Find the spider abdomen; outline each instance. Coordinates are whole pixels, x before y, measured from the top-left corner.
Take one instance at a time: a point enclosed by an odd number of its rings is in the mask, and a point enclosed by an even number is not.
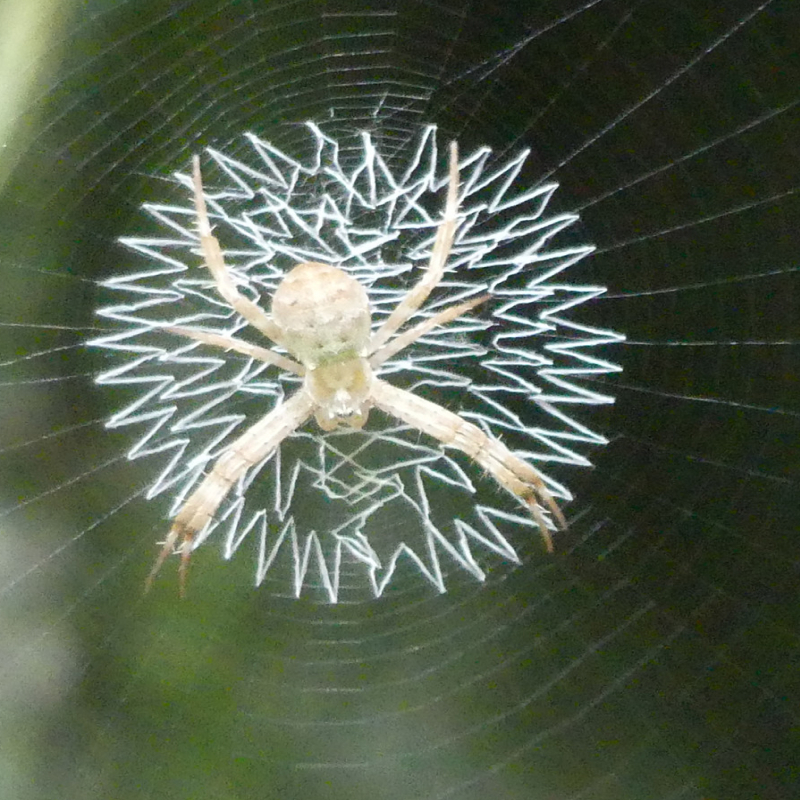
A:
[[[321,263],[305,262],[292,269],[285,277],[276,290],[272,302],[272,315],[282,334],[282,341],[290,352],[308,368],[313,369],[321,365],[363,357],[368,351],[371,324],[367,293],[362,285],[338,268]]]

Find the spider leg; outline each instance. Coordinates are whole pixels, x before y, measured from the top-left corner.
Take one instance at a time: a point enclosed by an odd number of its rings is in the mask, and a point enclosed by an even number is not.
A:
[[[422,321],[386,344],[369,358],[370,365],[374,368],[378,367],[390,358],[436,327],[443,325],[460,317],[473,308],[489,300],[492,295],[486,294],[469,300],[462,303],[449,306],[427,319]]]
[[[376,378],[371,389],[374,405],[388,414],[437,439],[445,445],[461,451],[487,470],[501,486],[513,494],[526,504],[539,529],[548,552],[553,552],[553,543],[550,531],[541,509],[541,503],[545,503],[562,530],[567,528],[566,519],[535,468],[515,455],[501,441],[489,436],[476,426],[437,404]]]
[[[193,161],[194,196],[200,240],[206,265],[214,277],[219,293],[233,309],[268,338],[277,344],[281,344],[281,331],[277,324],[257,304],[240,294],[227,269],[219,242],[213,235],[210,225],[203,190],[199,156],[195,155]]]
[[[231,336],[178,326],[169,326],[162,329],[168,332],[195,340],[213,346],[222,348],[227,351],[235,351],[278,367],[298,375],[305,375],[305,368],[300,364],[271,350],[257,346]]]
[[[157,559],[145,582],[145,591],[148,591],[168,555],[178,549],[182,555],[179,571],[180,595],[185,596],[186,578],[194,538],[210,521],[236,481],[250,468],[264,460],[283,440],[294,432],[310,415],[314,409],[315,403],[306,391],[302,389],[261,418],[225,449],[216,461],[212,469],[186,501],[177,514]]]
[[[453,141],[450,145],[449,182],[443,222],[439,225],[428,266],[418,282],[397,305],[388,318],[373,335],[370,344],[370,354],[378,351],[389,339],[412,315],[424,302],[440,281],[454,240],[457,224],[459,175],[457,142]]]

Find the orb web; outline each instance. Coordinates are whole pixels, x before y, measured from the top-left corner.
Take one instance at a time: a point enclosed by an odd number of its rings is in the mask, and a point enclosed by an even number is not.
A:
[[[0,273],[0,495],[0,797],[304,798],[688,800],[796,797],[797,635],[797,257],[800,241],[797,135],[800,107],[795,4],[769,1],[561,0],[539,3],[380,0],[116,2],[85,0],[55,24],[50,2],[17,4],[42,15],[62,61],[36,83],[11,138],[0,137]],[[181,345],[161,330],[131,336],[126,350],[85,346],[89,339],[132,332],[144,323],[96,317],[97,308],[162,302],[147,317],[155,329],[174,317],[166,302],[215,317],[197,325],[235,330],[236,321],[206,286],[175,292],[177,272],[140,280],[163,295],[118,291],[99,282],[179,266],[183,280],[203,280],[188,187],[170,178],[208,145],[259,174],[271,172],[241,133],[251,130],[308,169],[313,168],[317,136],[301,123],[312,118],[339,147],[339,163],[348,176],[365,160],[361,129],[400,181],[427,121],[440,125],[436,188],[417,198],[431,219],[442,213],[445,142],[457,138],[466,160],[478,144],[492,145],[486,170],[530,146],[531,151],[506,196],[557,178],[545,216],[572,209],[581,215],[543,249],[591,241],[598,249],[550,280],[610,289],[555,316],[627,335],[621,345],[568,350],[590,334],[564,331],[564,353],[549,330],[530,337],[530,326],[561,299],[553,296],[500,322],[501,302],[458,322],[460,337],[430,338],[401,357],[436,370],[421,377],[409,365],[385,376],[457,411],[490,416],[490,429],[576,496],[559,499],[572,522],[553,558],[545,555],[537,532],[492,516],[524,564],[469,540],[483,583],[436,542],[446,593],[438,593],[404,555],[380,598],[373,598],[366,565],[343,546],[337,603],[330,603],[313,550],[301,551],[310,530],[320,538],[352,511],[308,482],[293,495],[298,558],[309,553],[301,598],[295,598],[294,556],[274,561],[257,591],[258,530],[244,536],[229,564],[220,563],[227,529],[221,524],[193,557],[186,602],[166,569],[149,595],[141,591],[182,481],[144,500],[176,451],[156,445],[201,436],[188,454],[202,455],[204,429],[171,433],[172,417],[107,428],[109,417],[158,387],[152,382],[97,385],[97,374],[150,355],[139,374],[242,385],[209,414],[242,426],[296,386],[268,370],[248,382],[242,357],[186,346],[184,363],[157,361]],[[509,413],[530,429],[566,430],[518,381],[518,367],[489,371],[495,342],[553,359],[553,368],[579,365],[571,353],[620,361],[625,373],[567,376],[573,385],[615,395],[613,406],[552,405],[607,436],[609,444],[569,444],[592,468],[552,459],[553,448],[515,432]],[[420,463],[420,479],[450,541],[458,543],[454,517],[472,522],[478,505],[518,517],[519,508],[467,461],[455,458],[475,492],[445,483],[441,460]],[[420,440],[375,413],[366,432],[379,438],[347,460],[347,438],[326,439],[327,492],[359,485],[351,464],[374,471]],[[209,154],[202,157],[209,194],[234,193],[216,209],[215,224],[244,284],[247,263],[236,251],[261,251],[219,215],[236,220],[260,186],[249,175],[233,180]],[[372,516],[371,543],[384,564],[418,519],[418,510]],[[493,271],[456,268],[432,304],[492,281]],[[402,265],[430,228],[387,240],[373,264]],[[117,244],[130,235],[176,241],[162,251],[171,264]],[[285,442],[283,464],[320,463],[309,437]],[[258,508],[273,509],[268,464],[244,491]],[[325,175],[299,174],[297,192],[349,194]],[[188,384],[173,404],[185,417],[208,400]],[[143,201],[184,209],[166,216],[177,228],[141,211]],[[23,47],[12,71],[30,84],[32,47]],[[541,392],[565,392],[531,369],[526,381]],[[413,283],[419,263],[383,286],[396,291]],[[541,268],[535,264],[511,277],[511,295]],[[147,430],[153,455],[127,458]],[[350,222],[372,228],[371,209]]]
[[[440,402],[505,441],[516,453],[540,466],[588,466],[590,450],[606,441],[579,419],[584,408],[613,400],[581,383],[582,376],[612,373],[618,368],[592,350],[623,338],[617,333],[581,324],[578,307],[603,293],[601,287],[568,284],[568,269],[593,251],[591,245],[559,244],[559,235],[579,218],[547,209],[557,183],[521,187],[518,178],[528,151],[499,161],[484,147],[461,155],[459,227],[443,281],[412,321],[431,316],[446,305],[488,292],[493,296],[488,313],[468,315],[431,332],[387,362],[379,372],[385,379]],[[275,567],[299,594],[307,582],[337,601],[343,570],[351,581],[362,571],[374,595],[382,595],[402,557],[441,592],[449,569],[461,568],[482,581],[487,557],[518,563],[517,546],[536,537],[536,526],[526,510],[505,497],[470,464],[404,425],[375,413],[366,430],[322,433],[307,424],[243,476],[195,543],[214,537],[228,559],[248,536],[257,539],[256,583],[261,584]],[[295,158],[250,133],[248,153],[235,159],[212,147],[204,181],[211,222],[238,290],[265,307],[281,279],[297,262],[317,261],[341,267],[367,287],[377,328],[386,318],[429,262],[448,178],[433,126],[426,126],[403,157],[384,159],[367,131],[361,135],[360,151],[344,150],[315,123],[307,123],[310,158]],[[163,235],[126,237],[121,241],[144,258],[142,272],[112,277],[104,283],[117,301],[98,310],[99,315],[116,323],[117,330],[92,342],[119,355],[119,364],[99,375],[99,384],[137,387],[140,395],[108,420],[108,428],[137,425],[143,430],[128,454],[133,459],[162,453],[165,463],[146,496],[169,495],[172,517],[237,433],[298,388],[302,379],[252,358],[219,350],[163,331],[169,325],[191,326],[219,334],[253,335],[246,322],[219,295],[199,253],[190,175],[175,175],[188,194],[186,206],[147,203],[144,210],[160,225]],[[563,481],[545,478],[552,494],[563,501],[572,499]]]

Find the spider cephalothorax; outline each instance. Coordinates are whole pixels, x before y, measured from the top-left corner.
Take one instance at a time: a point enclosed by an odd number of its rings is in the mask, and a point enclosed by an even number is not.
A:
[[[474,459],[502,486],[526,503],[550,552],[554,547],[539,501],[543,501],[561,527],[566,527],[565,519],[536,469],[470,422],[439,405],[381,380],[374,373],[384,362],[434,328],[454,320],[490,298],[486,294],[449,307],[402,332],[397,333],[424,302],[442,278],[457,227],[459,170],[456,142],[450,148],[449,183],[444,218],[439,227],[427,270],[382,324],[373,334],[366,289],[342,270],[326,264],[306,262],[294,267],[283,279],[273,295],[270,315],[239,292],[228,273],[219,243],[211,231],[203,193],[199,157],[193,160],[194,194],[200,239],[206,263],[220,294],[231,307],[272,342],[284,348],[295,360],[230,336],[179,327],[167,327],[168,331],[213,346],[242,353],[303,377],[302,388],[255,423],[222,451],[210,472],[180,508],[147,581],[148,588],[167,556],[177,547],[181,554],[180,580],[181,594],[185,589],[186,573],[195,537],[208,524],[236,481],[249,469],[263,460],[312,415],[326,432],[340,426],[362,428],[373,406]]]

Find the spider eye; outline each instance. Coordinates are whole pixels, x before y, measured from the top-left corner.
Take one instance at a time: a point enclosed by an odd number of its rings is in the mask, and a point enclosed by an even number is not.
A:
[[[372,377],[371,367],[364,358],[352,358],[347,360],[330,363],[309,371],[306,376],[305,386],[318,406],[316,417],[321,427],[326,430],[331,430],[341,424],[350,427],[359,428],[363,426],[367,418]]]

